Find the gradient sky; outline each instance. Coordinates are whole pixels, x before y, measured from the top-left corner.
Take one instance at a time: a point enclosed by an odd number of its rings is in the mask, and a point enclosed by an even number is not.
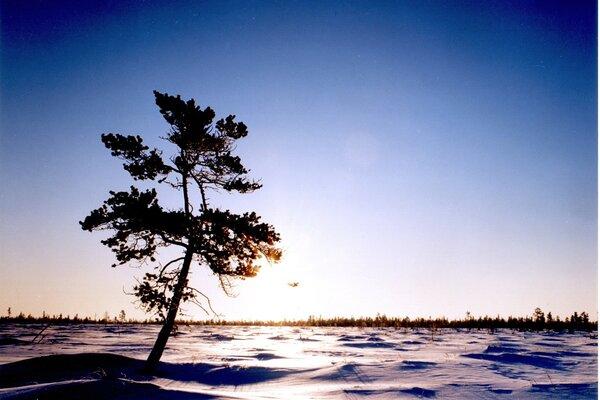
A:
[[[131,180],[100,142],[100,133],[140,134],[157,146],[168,127],[154,104],[152,89],[183,96],[214,108],[219,116],[234,114],[248,125],[250,133],[239,145],[239,154],[265,188],[248,196],[211,195],[213,204],[238,210],[255,210],[280,231],[285,251],[283,263],[264,267],[258,277],[238,283],[236,299],[226,298],[206,268],[194,268],[193,282],[213,299],[213,307],[229,319],[304,318],[310,315],[374,315],[463,317],[468,309],[473,315],[530,315],[536,306],[563,317],[579,310],[597,316],[597,9],[593,1],[429,1],[265,2],[4,0],[0,4],[1,27],[0,168],[0,315],[10,306],[14,312],[88,315],[117,314],[122,308],[131,316],[143,316],[125,293],[145,271],[127,267],[112,269],[113,253],[99,243],[104,234],[83,232],[77,224],[113,190],[127,189]],[[206,317],[194,306],[186,306],[189,316]]]

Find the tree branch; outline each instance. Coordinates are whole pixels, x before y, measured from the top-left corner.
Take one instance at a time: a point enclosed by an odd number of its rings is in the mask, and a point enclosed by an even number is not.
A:
[[[189,289],[205,298],[207,302],[209,308],[213,315],[217,317],[221,317],[223,315],[216,313],[212,306],[212,304],[210,298],[202,292],[197,289],[192,287],[188,287],[188,289]],[[196,300],[195,304],[199,305],[208,315],[209,313],[203,308],[205,307],[200,306]]]
[[[159,273],[159,277],[162,276],[166,269],[172,264],[179,261],[183,261],[184,259],[184,257],[180,257],[170,261],[164,266],[160,269]]]

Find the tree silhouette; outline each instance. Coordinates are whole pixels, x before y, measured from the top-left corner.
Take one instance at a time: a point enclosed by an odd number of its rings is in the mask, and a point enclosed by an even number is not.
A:
[[[229,294],[231,278],[255,277],[259,269],[256,261],[278,262],[283,254],[276,245],[280,239],[273,227],[261,221],[254,211],[240,215],[209,206],[207,195],[208,190],[247,193],[259,189],[262,185],[247,178],[248,171],[234,154],[235,142],[248,134],[247,126],[231,115],[212,124],[216,114],[209,106],[203,110],[192,99],[188,101],[154,91],[156,103],[162,115],[171,127],[164,139],[175,147],[174,154],[166,160],[159,149],[151,149],[144,144],[141,137],[109,133],[101,135],[102,141],[114,156],[124,160],[124,169],[137,181],[152,181],[156,187],[165,186],[175,190],[180,194],[182,207],[178,209],[167,209],[160,205],[155,187],[143,191],[131,185],[129,191],[109,192],[110,196],[101,207],[92,211],[80,224],[85,231],[108,230],[113,234],[101,242],[115,253],[117,262],[113,267],[134,261],[142,263],[151,262],[155,264],[155,271],[144,276],[134,288],[134,293],[146,311],[156,313],[164,323],[146,363],[146,370],[151,373],[157,366],[174,326],[181,302],[190,301],[200,304],[198,296],[204,296],[200,291],[188,285],[191,264],[195,262],[208,267],[219,277],[221,287]],[[175,247],[181,250],[180,256],[162,264],[158,262],[158,250],[165,247]]]

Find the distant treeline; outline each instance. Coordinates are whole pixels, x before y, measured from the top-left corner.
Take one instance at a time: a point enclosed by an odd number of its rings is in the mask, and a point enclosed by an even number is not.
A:
[[[374,317],[340,317],[326,318],[310,316],[307,320],[259,321],[243,321],[209,320],[200,322],[186,321],[180,321],[185,324],[221,325],[232,326],[238,325],[245,326],[283,326],[306,327],[342,327],[387,328],[416,328],[439,329],[447,328],[458,329],[478,329],[493,330],[505,328],[526,331],[537,331],[548,330],[572,332],[576,330],[589,331],[598,331],[598,323],[589,319],[589,315],[585,312],[579,313],[575,312],[569,317],[562,320],[558,317],[554,317],[551,312],[545,314],[538,308],[533,316],[503,318],[499,316],[493,317],[485,316],[476,318],[467,313],[466,319],[458,319],[450,320],[446,318],[421,318],[411,319],[407,317],[389,317],[379,314]]]
[[[340,327],[411,328],[444,329],[442,328],[487,330],[506,329],[512,329],[524,331],[540,331],[544,330],[563,331],[598,331],[598,321],[590,321],[589,316],[586,312],[575,312],[569,317],[563,318],[553,316],[551,312],[545,313],[537,307],[532,316],[520,317],[473,317],[468,311],[465,318],[450,320],[446,318],[421,318],[411,319],[407,317],[388,317],[379,313],[374,317],[340,317],[326,318],[310,316],[307,320],[257,321],[229,321],[224,319],[196,320],[178,320],[179,325],[238,326],[279,326],[302,327]],[[55,315],[50,316],[43,313],[42,317],[20,314],[13,316],[9,309],[8,315],[0,317],[0,323],[31,323],[62,324],[162,324],[162,321],[155,319],[138,320],[127,318],[124,311],[112,318],[106,313],[101,318]]]

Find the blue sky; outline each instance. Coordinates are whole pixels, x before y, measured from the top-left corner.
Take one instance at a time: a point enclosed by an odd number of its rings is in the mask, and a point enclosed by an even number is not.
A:
[[[138,2],[6,1],[1,3],[0,210],[0,309],[93,315],[125,309],[129,315],[141,315],[124,293],[144,271],[130,268],[111,269],[112,254],[99,243],[103,235],[81,232],[77,222],[106,198],[108,190],[128,188],[129,178],[100,142],[100,133],[142,134],[153,145],[168,128],[153,102],[152,90],[178,94],[214,108],[218,115],[236,114],[251,130],[237,150],[264,188],[249,196],[212,195],[213,204],[238,210],[255,210],[278,228],[284,240],[285,256],[282,264],[264,267],[259,277],[238,284],[238,298],[228,299],[219,292],[216,279],[201,267],[194,272],[195,283],[214,299],[215,308],[230,318],[291,318],[312,315],[368,315],[379,312],[391,315],[462,317],[467,310],[475,314],[525,315],[538,306],[561,316],[576,310],[597,314],[597,13],[595,3],[534,1],[470,2],[421,1],[377,2]],[[188,306],[189,314],[201,317],[200,311]],[[286,285],[298,280],[297,289]]]

